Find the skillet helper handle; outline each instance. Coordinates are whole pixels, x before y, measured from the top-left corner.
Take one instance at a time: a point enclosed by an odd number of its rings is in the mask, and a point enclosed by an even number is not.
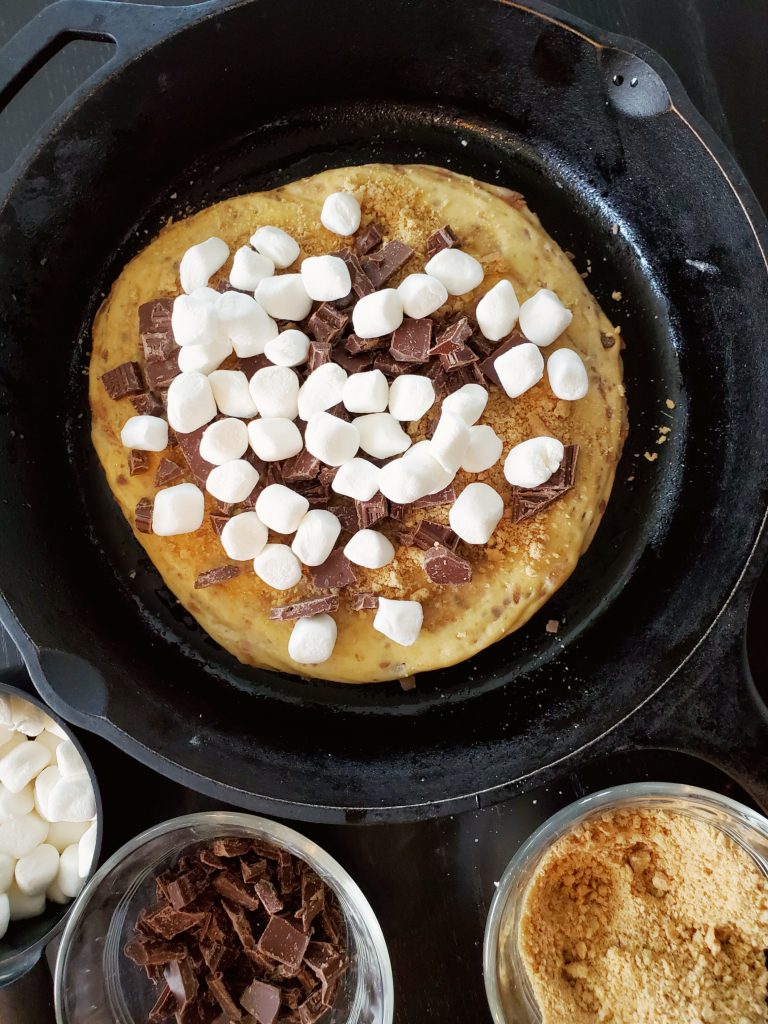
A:
[[[55,1015],[53,993],[53,982],[45,957],[41,956],[31,969],[0,989],[0,1024],[55,1024],[56,1019]]]

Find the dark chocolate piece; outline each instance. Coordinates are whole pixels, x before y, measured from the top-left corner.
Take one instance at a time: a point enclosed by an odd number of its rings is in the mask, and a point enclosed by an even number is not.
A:
[[[319,480],[322,487],[327,490],[330,489],[338,471],[339,467],[331,466],[323,466],[319,472]]]
[[[351,355],[358,355],[364,352],[371,352],[385,347],[388,343],[388,337],[384,336],[375,338],[364,339],[353,333],[346,338],[344,348]]]
[[[374,359],[373,368],[381,370],[390,381],[396,377],[405,373],[413,372],[413,364],[396,360],[389,352],[377,352]]]
[[[310,567],[310,572],[315,586],[321,589],[333,589],[342,588],[356,582],[357,578],[351,564],[344,554],[342,548],[336,548],[320,566]]]
[[[172,336],[169,323],[168,331],[162,331],[141,333],[141,342],[145,363],[162,362],[174,357],[178,359],[179,347]]]
[[[270,610],[268,618],[272,620],[293,620],[318,614],[336,611],[339,606],[339,598],[335,594],[321,597],[314,598],[286,606],[275,607]]]
[[[208,476],[213,468],[212,464],[203,459],[200,454],[200,443],[203,433],[209,424],[207,424],[194,431],[187,433],[178,433],[177,437],[182,454],[192,475],[200,486],[204,488]]]
[[[400,326],[393,333],[389,351],[393,359],[399,362],[414,363],[424,363],[429,359],[433,323],[428,319],[415,319],[406,317]]]
[[[408,509],[410,506],[407,504],[401,504],[390,501],[388,503],[388,513],[389,517],[397,522],[403,522]]]
[[[351,292],[345,299],[352,302],[374,292],[375,287],[355,253],[348,247],[335,254],[345,262],[350,273],[351,285]]]
[[[527,489],[513,486],[512,491],[511,519],[515,523],[520,522],[545,509],[570,489],[574,483],[579,450],[579,445],[566,445],[563,460],[558,470],[544,483],[535,488]]]
[[[228,868],[213,878],[213,886],[226,900],[244,907],[248,910],[257,910],[260,905],[259,900],[250,893],[241,879],[236,877]]]
[[[176,1000],[178,1009],[182,1010],[195,999],[199,989],[199,984],[190,961],[186,958],[180,961],[171,961],[165,969],[164,973],[165,981]]]
[[[436,545],[441,545],[454,551],[459,541],[458,536],[448,527],[426,520],[421,520],[413,535],[413,544],[426,551]]]
[[[328,942],[311,941],[308,946],[304,958],[305,963],[320,981],[321,987],[321,994],[324,1002],[330,986],[341,974],[345,970],[347,963],[346,957],[342,955],[337,946]]]
[[[229,516],[220,515],[213,513],[209,517],[212,527],[217,536],[221,537],[222,532],[224,527],[229,520]]]
[[[336,505],[331,508],[332,513],[339,519],[342,527],[342,531],[353,533],[357,531],[358,527],[358,520],[356,508],[352,505]]]
[[[165,414],[165,409],[158,396],[149,391],[133,396],[130,400],[137,414],[142,415],[149,415],[163,417]]]
[[[128,396],[137,395],[145,390],[140,367],[138,362],[130,361],[121,364],[115,368],[104,373],[100,378],[109,397],[114,400],[118,400]]]
[[[300,1024],[315,1024],[328,1008],[322,1000],[321,993],[318,991],[310,994],[307,1000],[299,1006],[298,1011]]]
[[[226,1016],[229,1021],[237,1021],[242,1018],[242,1014],[237,1004],[234,1000],[221,974],[211,973],[206,980],[208,989]]]
[[[435,255],[443,249],[456,247],[460,245],[459,241],[457,237],[450,226],[447,224],[434,232],[427,240],[427,258],[429,259]]]
[[[334,361],[340,365],[350,374],[356,373],[369,369],[373,363],[374,357],[373,351],[362,352],[358,354],[351,354],[341,347],[337,347],[333,357]]]
[[[145,918],[144,923],[163,939],[170,940],[199,925],[203,919],[203,915],[176,909],[170,905],[162,908],[155,913]]]
[[[246,989],[240,998],[240,1005],[260,1024],[272,1024],[280,1010],[281,996],[280,989],[273,985],[260,981],[253,981]]]
[[[297,455],[285,461],[282,466],[282,478],[285,483],[296,483],[306,481],[313,481],[317,479],[320,472],[320,461],[306,449],[302,449]]]
[[[128,468],[131,476],[143,473],[147,471],[149,467],[149,457],[148,452],[139,450],[130,450],[128,457]]]
[[[325,885],[314,872],[304,871],[301,877],[301,896],[302,904],[300,910],[296,912],[295,917],[301,920],[303,932],[308,933],[312,923],[325,906]]]
[[[139,966],[157,965],[162,966],[173,960],[182,959],[187,953],[182,943],[164,942],[144,937],[128,942],[124,948],[125,955]]]
[[[312,341],[309,348],[308,365],[308,371],[311,373],[320,366],[332,361],[331,351],[332,347],[330,342],[325,341],[321,342],[317,341]]]
[[[283,918],[272,915],[258,942],[258,948],[262,952],[286,966],[299,968],[309,943],[309,936]]]
[[[472,580],[472,568],[470,563],[442,545],[435,545],[425,551],[424,560],[424,568],[429,579],[436,584],[445,585],[461,585]]]
[[[146,363],[145,368],[146,385],[151,390],[160,390],[167,389],[170,384],[181,372],[178,365],[178,358],[175,354],[164,360]]]
[[[456,497],[454,488],[451,483],[446,488],[417,500],[412,505],[417,508],[428,508],[454,502]]]
[[[462,348],[472,335],[472,331],[467,317],[462,317],[441,331],[436,337],[435,342],[429,353],[430,356],[439,356],[446,355]]]
[[[605,349],[609,349],[613,347],[616,341],[615,337],[607,334],[602,331],[600,337],[602,347]]]
[[[167,897],[172,905],[177,910],[183,910],[186,906],[194,901],[207,886],[207,876],[205,872],[193,868],[177,877],[167,884],[166,889]]]
[[[246,954],[250,955],[258,947],[245,911],[242,907],[223,900],[222,906],[236,936]]]
[[[250,357],[242,357],[238,358],[232,368],[236,370],[239,370],[245,374],[249,381],[255,373],[264,368],[273,365],[267,357],[263,353]]]
[[[373,221],[366,226],[358,231],[354,241],[355,253],[359,256],[366,256],[376,248],[383,240],[382,234],[378,226]]]
[[[492,354],[482,361],[480,368],[487,380],[501,388],[501,384],[493,364],[498,357],[515,347],[528,341],[519,330],[515,329],[511,335],[499,346],[496,348]]]
[[[307,321],[307,328],[317,342],[325,342],[333,344],[341,337],[349,322],[349,316],[337,309],[331,303],[322,303]]]
[[[175,481],[183,475],[183,470],[177,463],[170,459],[166,458],[162,458],[157,467],[155,477],[155,486],[159,488],[167,486]]]
[[[151,499],[144,497],[139,500],[135,509],[135,526],[138,531],[144,533],[151,533],[152,527],[152,523],[153,503]]]
[[[387,499],[378,491],[374,497],[366,501],[355,501],[355,506],[357,514],[359,528],[364,529],[368,528],[387,516],[389,511]]]
[[[466,345],[462,345],[461,347],[445,354],[439,356],[440,362],[445,370],[450,373],[478,362],[479,357],[475,351]]]
[[[354,595],[350,598],[350,608],[354,611],[370,610],[378,608],[378,595],[372,592],[361,592]]]
[[[267,861],[263,857],[253,862],[241,861],[241,872],[244,882],[249,883],[258,879],[264,875],[267,869]]]
[[[171,297],[158,297],[140,305],[138,309],[140,335],[151,333],[170,331],[173,306],[175,300]]]
[[[379,289],[388,282],[390,278],[404,266],[413,254],[413,250],[400,240],[394,239],[383,245],[377,251],[366,256],[361,261],[362,267],[375,289]]]
[[[240,566],[226,565],[222,565],[200,573],[195,580],[194,589],[203,589],[207,587],[228,581],[240,575],[241,571]]]
[[[164,1021],[173,1016],[176,1005],[176,1001],[172,991],[165,983],[156,1001],[149,1012],[148,1018],[153,1024]]]
[[[215,840],[211,845],[211,849],[214,855],[225,858],[240,857],[248,853],[253,847],[253,842],[246,837],[228,837]]]
[[[284,903],[279,896],[274,886],[269,880],[263,878],[255,883],[255,890],[265,910],[271,915],[279,913],[284,907]]]

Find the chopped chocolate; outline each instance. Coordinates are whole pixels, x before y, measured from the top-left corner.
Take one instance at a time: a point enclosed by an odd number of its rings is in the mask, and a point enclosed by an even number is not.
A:
[[[334,353],[334,361],[340,365],[350,374],[360,372],[369,369],[373,363],[374,357],[373,351],[365,351],[358,354],[351,354],[347,352],[345,348],[338,347]]]
[[[472,568],[470,563],[442,545],[434,545],[426,550],[424,557],[424,568],[429,579],[434,583],[442,585],[459,585],[472,581]]]
[[[411,372],[413,364],[396,360],[389,352],[378,352],[375,356],[373,368],[381,370],[390,380],[403,374]]]
[[[358,518],[356,508],[352,505],[336,505],[331,508],[332,513],[339,519],[343,531],[351,533],[357,532],[358,527]]]
[[[261,858],[252,862],[241,860],[241,872],[244,882],[249,883],[263,876],[267,870],[267,862],[265,858]]]
[[[263,353],[250,357],[239,357],[236,361],[232,368],[244,372],[249,381],[254,374],[259,370],[272,365],[271,361]]]
[[[176,1000],[177,1007],[181,1010],[195,999],[199,989],[199,984],[190,961],[186,958],[180,961],[171,961],[165,969],[164,974],[166,983]]]
[[[225,866],[225,862],[211,849],[205,847],[200,850],[198,857],[200,863],[206,866],[216,868],[222,868]],[[215,517],[211,516],[212,520]]]
[[[494,343],[486,339],[479,333],[473,333],[468,343],[479,356],[485,358],[493,353],[496,347]]]
[[[354,243],[355,252],[359,256],[363,256],[367,255],[375,249],[384,240],[380,228],[373,221],[359,231],[355,238]]]
[[[330,986],[340,975],[345,969],[347,965],[346,957],[342,955],[337,946],[331,943],[312,941],[308,946],[303,960],[321,983],[321,995],[324,999]]]
[[[222,906],[232,926],[232,928],[246,954],[250,955],[256,948],[256,941],[247,916],[245,911],[242,907],[223,900]]]
[[[212,527],[217,536],[220,538],[224,527],[229,520],[230,517],[213,513],[211,513],[209,517]]]
[[[467,345],[463,345],[457,349],[439,356],[440,361],[444,369],[448,372],[452,372],[461,368],[466,367],[470,364],[478,362],[479,357],[476,352]]]
[[[334,344],[341,336],[349,323],[349,316],[335,308],[332,304],[322,303],[307,321],[307,328],[317,342]]]
[[[177,910],[181,910],[194,901],[208,885],[207,872],[194,868],[175,878],[166,885],[166,891],[167,897],[172,905]]]
[[[225,858],[241,857],[248,853],[253,847],[253,842],[249,839],[245,837],[229,837],[216,840],[211,844],[211,849],[214,855]]]
[[[183,475],[183,470],[177,463],[170,459],[164,457],[160,461],[157,467],[154,481],[156,487],[163,487],[167,486],[175,481]]]
[[[221,583],[226,582],[240,575],[241,570],[239,566],[227,565],[222,565],[200,573],[195,580],[194,589],[203,589]]]
[[[427,508],[454,502],[456,497],[454,486],[450,484],[443,489],[432,494],[419,499],[412,504],[417,508]]]
[[[438,402],[449,393],[449,386],[446,372],[439,360],[434,360],[424,369],[423,373],[432,380]]]
[[[501,387],[501,383],[493,365],[496,359],[503,354],[513,348],[521,344],[526,343],[527,339],[522,334],[519,330],[515,329],[511,335],[499,346],[480,364],[480,368],[488,381]]]
[[[427,520],[421,520],[413,535],[413,544],[426,551],[436,545],[441,545],[452,550],[458,545],[459,538],[450,528]]]
[[[152,527],[152,523],[153,503],[151,499],[144,497],[138,501],[135,510],[135,526],[138,531],[144,533],[151,533]]]
[[[124,948],[125,955],[139,966],[164,965],[172,960],[181,959],[187,954],[182,943],[164,942],[148,938],[140,931],[140,938],[130,941]]]
[[[335,595],[329,595],[298,602],[290,605],[275,607],[270,610],[268,618],[272,620],[293,620],[318,614],[336,611],[339,606],[339,598]]]
[[[241,1019],[242,1014],[237,1004],[234,1000],[221,974],[215,974],[211,973],[206,979],[208,989],[229,1020],[236,1021]]]
[[[429,352],[429,356],[442,356],[461,349],[473,333],[466,316],[461,318],[448,326],[436,336],[435,343]]]
[[[312,341],[309,348],[308,365],[308,371],[311,373],[320,366],[332,361],[331,353],[332,347],[330,342],[326,341]]]
[[[310,572],[315,586],[321,589],[339,589],[356,582],[357,578],[351,564],[344,554],[342,548],[336,548],[320,566],[310,567]]]
[[[132,476],[146,472],[149,467],[149,457],[148,452],[139,450],[130,450],[128,457],[128,466],[130,475]]]
[[[520,522],[545,509],[570,489],[574,482],[579,450],[579,445],[567,445],[565,449],[563,460],[558,470],[544,483],[535,488],[528,489],[517,487],[512,488],[511,518],[514,523]]]
[[[427,259],[431,258],[443,249],[456,247],[460,244],[458,239],[450,226],[446,224],[442,227],[434,232],[427,240]]]
[[[279,913],[284,907],[284,903],[278,895],[274,886],[269,880],[261,878],[255,885],[255,890],[266,911],[271,915]]]
[[[144,919],[144,923],[163,939],[170,940],[200,924],[204,915],[175,909],[170,904]]]
[[[278,850],[278,865],[277,870],[278,882],[280,890],[283,895],[289,894],[299,887],[299,882],[294,871],[294,860],[290,853],[286,850]]]
[[[357,256],[351,249],[346,248],[335,254],[344,261],[350,274],[351,284],[351,291],[345,299],[354,301],[374,292],[375,288]]]
[[[258,942],[258,948],[265,954],[289,967],[299,967],[309,944],[309,936],[295,927],[286,920],[273,914],[270,919]]]
[[[351,422],[351,415],[341,401],[327,410],[330,414],[342,419],[347,422]]]
[[[165,415],[165,409],[159,397],[151,392],[146,391],[134,396],[130,400],[137,414],[142,415],[148,415],[161,417]]]
[[[259,899],[255,897],[246,889],[245,884],[228,868],[213,878],[213,886],[222,896],[232,903],[240,905],[249,910],[257,910],[260,905]]]
[[[282,466],[282,475],[284,483],[294,483],[317,480],[320,470],[320,464],[318,459],[304,448],[297,455],[285,461]]]
[[[424,363],[429,359],[433,324],[429,318],[417,319],[406,317],[400,326],[393,333],[389,351],[393,359],[399,362],[414,363]]]
[[[167,389],[170,384],[181,372],[178,365],[178,356],[174,354],[169,357],[161,361],[146,362],[145,367],[146,385],[151,390],[156,390]]]
[[[389,517],[397,522],[402,522],[410,506],[407,504],[401,504],[389,501],[388,506],[388,513]]]
[[[394,239],[383,245],[377,251],[366,256],[361,261],[362,267],[375,289],[381,288],[398,271],[403,267],[413,254],[413,250],[400,240]]]
[[[173,306],[175,300],[171,297],[158,297],[140,305],[138,309],[140,336],[145,334],[170,331]]]
[[[355,501],[355,506],[357,514],[359,528],[364,529],[368,528],[387,516],[389,511],[387,499],[378,491],[374,497],[365,501]]]
[[[361,592],[351,596],[350,601],[350,607],[353,611],[372,610],[378,608],[378,595],[372,592]]]
[[[602,347],[605,349],[609,349],[614,346],[616,341],[615,337],[607,334],[602,331],[600,337]]]
[[[346,337],[344,348],[351,355],[358,355],[364,352],[371,352],[383,348],[387,345],[387,336],[364,339],[353,333]]]
[[[335,466],[323,466],[319,473],[319,481],[323,488],[327,490],[330,489],[338,471],[339,467]]]
[[[240,998],[240,1005],[260,1024],[272,1024],[279,1012],[281,1000],[281,993],[279,987],[260,981],[253,981],[243,993]]]
[[[132,361],[121,363],[115,368],[104,373],[100,378],[109,397],[114,400],[118,400],[130,396],[139,394],[145,390],[139,363]]]
[[[328,1007],[323,1003],[320,991],[312,993],[304,1003],[299,1006],[298,1011],[300,1024],[314,1024],[326,1011]]]
[[[162,362],[173,357],[178,358],[179,347],[172,336],[169,323],[168,331],[161,331],[141,333],[141,341],[145,363]]]
[[[301,920],[303,932],[308,933],[312,923],[325,906],[325,885],[314,872],[304,871],[301,877],[301,906],[294,916]]]
[[[148,1018],[153,1024],[164,1021],[173,1016],[176,1004],[176,1000],[171,990],[165,982],[156,1001],[149,1012]]]
[[[178,433],[177,437],[182,454],[192,475],[200,486],[204,488],[208,476],[213,468],[212,464],[203,459],[200,454],[200,444],[203,433],[208,425],[207,424],[194,431],[187,433]]]

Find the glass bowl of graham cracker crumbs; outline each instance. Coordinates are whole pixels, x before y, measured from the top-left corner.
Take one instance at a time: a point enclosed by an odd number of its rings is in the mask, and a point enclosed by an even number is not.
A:
[[[765,1024],[768,1017],[768,818],[716,792],[671,783],[640,783],[615,787],[582,798],[551,817],[521,846],[502,876],[490,908],[484,939],[484,978],[491,1014],[497,1024]]]

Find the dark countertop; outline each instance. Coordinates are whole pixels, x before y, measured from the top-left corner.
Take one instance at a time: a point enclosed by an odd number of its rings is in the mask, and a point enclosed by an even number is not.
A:
[[[481,946],[486,913],[497,880],[519,843],[551,813],[580,795],[611,784],[653,778],[703,785],[745,798],[736,785],[716,769],[687,755],[670,752],[642,752],[595,761],[577,773],[566,774],[555,783],[489,809],[421,824],[358,827],[298,825],[342,861],[367,894],[382,924],[394,966],[397,1024],[459,1021],[463,1024],[485,1024],[489,1019],[482,981]],[[638,38],[661,53],[675,69],[696,106],[735,153],[764,207],[768,207],[768,106],[763,99],[768,89],[768,8],[758,0],[563,0],[560,7],[605,29]],[[187,812],[221,806],[137,764],[99,738],[81,732],[81,739],[97,770],[106,811],[103,855],[110,853],[131,836],[158,821]],[[7,167],[18,149],[56,105],[101,60],[100,43],[68,44],[0,116],[0,166]],[[43,0],[0,0],[0,45],[44,4]],[[751,663],[760,691],[766,692],[768,641],[763,628],[748,633]],[[753,603],[751,621],[763,622],[768,605],[768,583],[765,579]],[[18,664],[18,658],[8,638],[0,635],[0,667]],[[0,1024],[14,1024],[0,1004]]]

